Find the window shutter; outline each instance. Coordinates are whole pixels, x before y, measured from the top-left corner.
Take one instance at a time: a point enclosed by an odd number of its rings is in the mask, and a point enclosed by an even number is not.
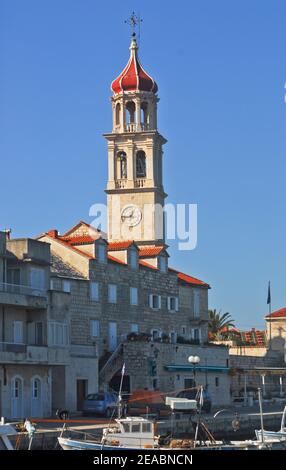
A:
[[[153,308],[153,296],[151,293],[149,296],[149,307],[152,308]]]
[[[158,296],[158,308],[161,309],[161,296]]]
[[[178,311],[179,309],[179,301],[178,297],[176,297],[175,302],[175,310]]]
[[[171,298],[169,297],[168,296],[167,301],[168,307],[167,307],[170,312],[171,309]]]

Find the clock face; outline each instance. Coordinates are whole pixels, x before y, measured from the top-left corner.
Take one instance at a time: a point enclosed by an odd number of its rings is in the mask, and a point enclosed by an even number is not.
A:
[[[131,227],[135,226],[139,224],[142,218],[142,214],[140,209],[137,206],[133,205],[128,205],[123,208],[121,212],[121,220],[129,226]]]

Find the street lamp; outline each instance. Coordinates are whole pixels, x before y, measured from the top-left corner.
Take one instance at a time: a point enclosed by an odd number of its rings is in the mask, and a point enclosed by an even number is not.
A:
[[[198,356],[192,356],[192,355],[188,357],[188,362],[192,364],[193,366],[194,379],[195,385],[196,387],[196,367],[199,363],[200,361],[200,357]]]

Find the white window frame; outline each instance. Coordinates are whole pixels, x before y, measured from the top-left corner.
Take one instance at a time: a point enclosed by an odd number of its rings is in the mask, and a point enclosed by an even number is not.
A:
[[[62,291],[66,293],[71,293],[71,281],[67,280],[63,280],[62,283]]]
[[[130,287],[130,305],[135,306],[139,305],[138,304],[138,288],[136,287]]]
[[[168,311],[173,312],[177,312],[179,309],[179,301],[178,297],[174,296],[169,296],[167,300],[168,306]],[[174,299],[174,308],[172,308],[172,299]]]
[[[178,336],[176,331],[170,331],[169,335],[170,339],[170,343],[172,344],[176,344],[177,342],[177,336]],[[174,337],[174,341],[172,341],[172,336]]]
[[[150,294],[149,297],[149,307],[154,310],[158,310],[161,309],[161,296],[157,294]],[[154,307],[154,301],[156,297],[158,300],[158,306]]]
[[[96,338],[100,336],[100,324],[98,319],[90,319],[90,335],[92,338]]]
[[[23,344],[24,338],[24,326],[23,321],[19,320],[15,320],[14,322],[13,320],[13,343],[16,344]]]
[[[45,270],[44,268],[35,267],[31,267],[30,270],[30,284],[31,288],[41,290],[45,290],[46,284],[45,286],[46,281]]]
[[[134,323],[131,324],[131,330],[130,328],[131,333],[139,333],[139,325]]]
[[[97,301],[99,301],[99,283],[95,281],[90,281],[89,290],[89,292],[90,300]]]
[[[69,343],[68,326],[66,323],[56,322],[49,322],[49,345],[51,346],[64,347],[68,345]]]
[[[117,285],[115,284],[108,284],[108,303],[116,304],[117,302]]]
[[[153,328],[151,331],[151,338],[153,342],[156,339],[161,338],[162,334],[162,331],[158,328]],[[157,332],[158,336],[157,335],[155,339],[154,334],[155,332],[156,334]]]

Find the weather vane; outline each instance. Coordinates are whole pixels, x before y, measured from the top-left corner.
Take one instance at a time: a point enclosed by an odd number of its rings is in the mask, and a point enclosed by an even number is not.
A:
[[[140,38],[140,23],[143,21],[138,14],[137,16],[133,10],[131,17],[126,20],[125,19],[125,23],[131,26],[132,30],[132,36],[134,37],[136,34],[135,30],[137,26],[138,28],[138,34]]]

